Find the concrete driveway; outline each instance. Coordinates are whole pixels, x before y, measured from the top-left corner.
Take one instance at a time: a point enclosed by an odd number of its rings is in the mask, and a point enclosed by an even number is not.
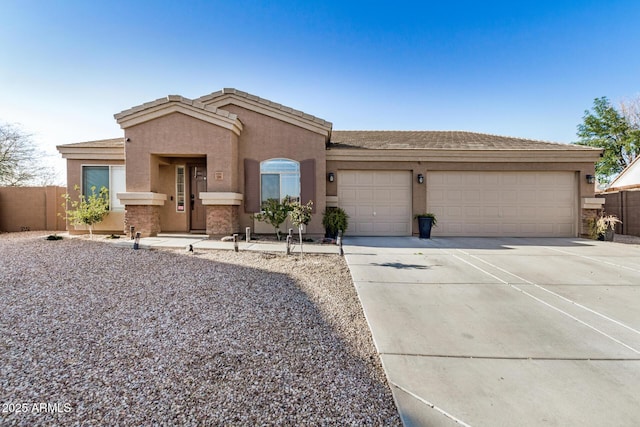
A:
[[[437,426],[460,425],[483,426],[636,426],[640,424],[640,246],[577,239],[459,238],[439,238],[428,240],[413,238],[349,238],[345,240],[346,258],[403,421],[408,426]]]

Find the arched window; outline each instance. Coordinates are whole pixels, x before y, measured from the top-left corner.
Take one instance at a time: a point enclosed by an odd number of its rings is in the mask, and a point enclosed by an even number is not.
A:
[[[260,163],[261,201],[263,203],[269,199],[275,199],[281,201],[287,196],[293,201],[300,201],[300,163],[288,159],[278,158],[264,161]]]

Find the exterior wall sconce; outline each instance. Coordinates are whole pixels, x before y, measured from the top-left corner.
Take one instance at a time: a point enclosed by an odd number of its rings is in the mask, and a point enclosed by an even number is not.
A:
[[[595,184],[596,180],[595,176],[590,174],[587,174],[586,176],[586,180],[588,184]]]
[[[334,182],[335,180],[335,174],[333,172],[329,172],[327,176],[327,180],[330,182]]]
[[[424,182],[424,175],[422,174],[418,174],[417,177],[417,181],[419,184],[423,184]]]

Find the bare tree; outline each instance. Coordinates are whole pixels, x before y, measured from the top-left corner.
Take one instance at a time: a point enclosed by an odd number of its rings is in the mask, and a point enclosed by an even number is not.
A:
[[[55,169],[47,164],[45,160],[47,155],[38,148],[31,138],[31,135],[25,133],[16,126],[4,123],[0,123],[0,186],[50,185],[54,183],[56,176]]]
[[[640,130],[640,95],[638,95],[634,98],[624,100],[620,102],[620,109],[621,113],[626,119],[633,129]]]

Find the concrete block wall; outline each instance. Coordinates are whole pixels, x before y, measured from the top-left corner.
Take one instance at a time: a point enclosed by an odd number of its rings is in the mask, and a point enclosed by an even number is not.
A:
[[[0,187],[0,231],[11,232],[33,230],[65,231],[66,227],[64,218],[65,214],[63,206],[64,200],[62,196],[66,191],[66,187],[50,186],[44,187]]]
[[[608,193],[604,193],[598,196],[604,198],[606,201],[604,208],[605,214],[616,215],[623,223],[616,225],[616,233],[628,235],[640,236],[640,188],[631,190]]]

